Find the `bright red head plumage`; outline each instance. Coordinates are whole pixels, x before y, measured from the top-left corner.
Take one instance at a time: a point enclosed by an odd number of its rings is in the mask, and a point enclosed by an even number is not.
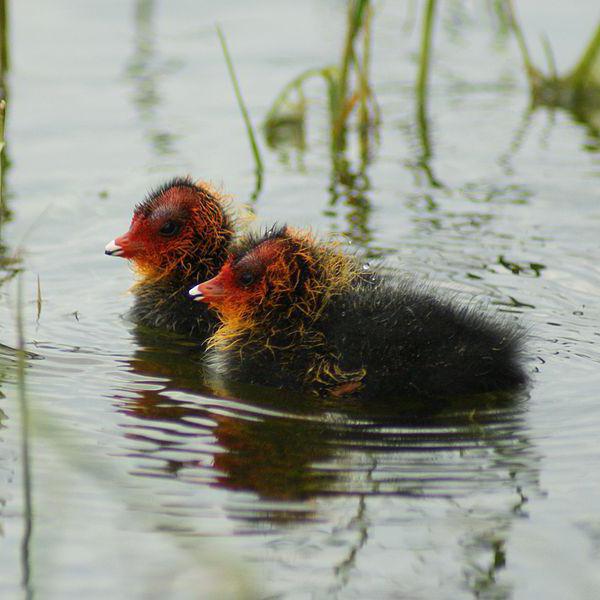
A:
[[[189,179],[177,178],[153,191],[144,202],[136,206],[129,230],[106,246],[106,253],[130,259],[143,276],[160,279],[176,270],[183,271],[183,276],[197,269],[198,262],[206,265],[208,272],[216,271],[222,262],[225,248],[233,233],[231,225],[220,198],[203,184],[195,184]]]

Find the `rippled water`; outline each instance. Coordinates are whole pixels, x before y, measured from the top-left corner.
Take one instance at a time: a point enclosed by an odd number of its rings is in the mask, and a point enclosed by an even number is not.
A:
[[[369,256],[488,303],[518,318],[531,331],[527,359],[533,382],[529,391],[508,397],[484,397],[433,406],[342,403],[241,386],[203,371],[190,343],[141,331],[127,320],[131,275],[124,262],[103,256],[104,243],[126,230],[132,207],[154,185],[175,174],[191,173],[221,185],[239,206],[250,201],[254,186],[253,162],[213,26],[218,21],[225,31],[251,115],[258,123],[283,85],[303,70],[337,61],[346,20],[341,2],[210,3],[108,0],[94,5],[57,0],[51,3],[11,2],[6,187],[11,219],[1,231],[6,257],[23,248],[28,397],[37,423],[32,442],[33,520],[30,538],[25,531],[16,376],[15,279],[0,286],[0,597],[19,597],[24,586],[41,598],[241,597],[240,588],[260,597],[455,598],[597,598],[600,593],[600,400],[599,131],[561,110],[530,110],[517,45],[495,27],[487,9],[460,2],[444,2],[436,26],[429,108],[430,161],[425,165],[413,94],[418,31],[408,3],[379,3],[373,24],[373,83],[382,113],[379,144],[361,171],[354,141],[347,152],[354,176],[332,186],[325,93],[318,82],[310,86],[305,145],[269,147],[260,136],[266,167],[264,185],[254,205],[259,222],[286,221],[344,233]],[[536,36],[546,31],[562,72],[575,62],[600,15],[596,6],[584,0],[561,6],[539,1],[517,4],[536,61],[544,61]],[[43,300],[38,319],[36,297],[38,274]]]

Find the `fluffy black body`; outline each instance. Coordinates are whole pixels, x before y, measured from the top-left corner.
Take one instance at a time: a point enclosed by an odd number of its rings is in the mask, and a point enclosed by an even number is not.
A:
[[[527,377],[520,362],[524,335],[518,326],[499,317],[487,314],[474,304],[438,296],[428,287],[409,280],[395,281],[380,274],[370,280],[361,277],[349,290],[332,298],[319,318],[308,326],[325,340],[325,346],[317,351],[328,366],[333,366],[338,380],[361,378],[361,386],[354,393],[362,397],[449,397],[489,391],[513,389],[526,383]],[[312,384],[305,379],[315,364],[315,354],[308,348],[299,343],[297,330],[290,323],[282,322],[275,329],[280,332],[269,338],[268,345],[251,333],[223,355],[232,376],[248,382],[285,388],[312,388],[318,392],[321,384],[327,386],[326,378]]]
[[[203,304],[190,302],[188,291],[191,286],[212,276],[206,269],[199,269],[188,275],[175,273],[157,282],[145,284],[139,283],[134,290],[135,300],[128,316],[135,323],[143,326],[164,330],[204,341],[213,333],[219,322],[218,317],[210,308]]]

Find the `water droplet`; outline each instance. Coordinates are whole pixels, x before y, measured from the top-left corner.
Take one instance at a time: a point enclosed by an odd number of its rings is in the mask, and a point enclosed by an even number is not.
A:
[[[362,267],[363,270],[366,271],[370,270],[370,264],[371,263],[367,262],[363,264]]]

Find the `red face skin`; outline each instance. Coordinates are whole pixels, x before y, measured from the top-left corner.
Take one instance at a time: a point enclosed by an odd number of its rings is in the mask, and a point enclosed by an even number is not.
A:
[[[193,288],[189,293],[198,299],[209,304],[218,310],[224,318],[230,318],[241,317],[244,313],[251,312],[266,301],[267,297],[276,296],[278,289],[283,289],[290,286],[286,281],[290,274],[289,261],[283,240],[267,240],[236,261],[230,257],[217,276]]]
[[[178,267],[191,270],[191,260],[204,256],[209,256],[214,249],[223,243],[224,227],[222,211],[216,200],[207,197],[205,191],[198,187],[175,185],[136,208],[129,230],[106,246],[106,253],[131,260],[137,269],[145,275],[152,277],[161,277],[170,273]]]

